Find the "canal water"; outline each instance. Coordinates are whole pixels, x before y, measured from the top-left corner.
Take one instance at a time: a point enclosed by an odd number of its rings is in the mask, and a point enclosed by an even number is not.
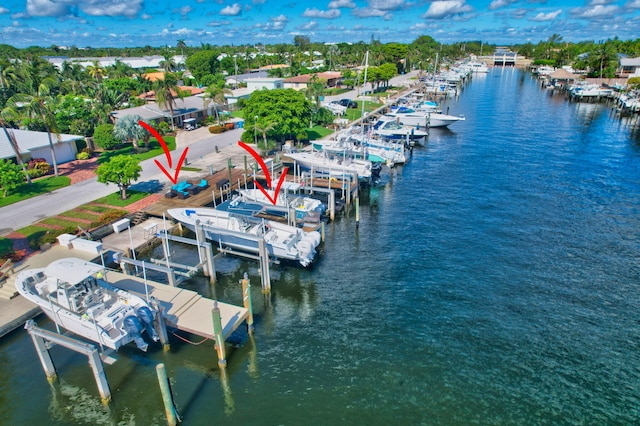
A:
[[[220,374],[213,342],[181,333],[171,334],[171,351],[165,354],[155,345],[146,355],[128,347],[119,351],[117,363],[105,367],[114,401],[103,408],[86,359],[60,348],[51,349],[59,374],[59,382],[48,385],[28,335],[21,330],[0,341],[0,423],[10,425],[166,425],[154,367],[165,362],[179,411],[186,425],[373,425],[640,424],[640,234],[640,137],[630,121],[616,117],[608,105],[570,102],[562,96],[547,93],[529,73],[513,69],[494,69],[488,75],[476,75],[458,98],[447,101],[450,114],[465,114],[466,120],[447,129],[433,129],[426,145],[415,149],[409,163],[384,173],[381,183],[362,195],[359,226],[353,211],[328,224],[320,261],[309,270],[274,265],[271,297],[261,295],[256,263],[224,257],[216,264],[220,280],[215,289],[200,279],[188,285],[224,302],[242,304],[239,281],[246,270],[251,275],[256,320],[254,337],[241,330],[231,338],[227,374]],[[194,256],[188,249],[174,246],[180,256]],[[52,327],[45,319],[39,318],[39,326]]]

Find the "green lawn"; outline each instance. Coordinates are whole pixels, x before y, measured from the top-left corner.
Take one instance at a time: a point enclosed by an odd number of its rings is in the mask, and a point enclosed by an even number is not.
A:
[[[362,115],[362,101],[357,101],[358,105],[358,108],[348,108],[346,112],[344,117],[351,121],[359,119]],[[365,101],[364,109],[367,113],[375,110],[384,105],[381,103],[377,103],[369,101]]]
[[[0,207],[8,205],[30,198],[49,192],[65,187],[70,185],[70,177],[62,176],[57,177],[53,176],[39,179],[33,182],[29,185],[25,183],[13,191],[6,198],[0,198]]]
[[[313,126],[315,127],[311,128],[305,130],[307,134],[309,140],[311,141],[320,139],[332,133],[333,133],[333,131],[324,127],[320,126]]]
[[[163,154],[164,152],[160,144],[156,139],[152,138],[148,146],[149,151],[136,153],[131,144],[128,144],[121,148],[115,150],[105,151],[101,153],[97,163],[101,164],[108,161],[113,157],[119,155],[124,155],[131,156],[138,160],[139,162]],[[170,151],[175,150],[176,145],[175,142],[175,136],[164,136],[163,138]]]
[[[146,192],[131,190],[126,192],[128,197],[125,201],[121,199],[119,191],[98,199],[94,200],[94,203],[111,205],[117,207],[123,207],[131,204],[144,198],[150,194]]]

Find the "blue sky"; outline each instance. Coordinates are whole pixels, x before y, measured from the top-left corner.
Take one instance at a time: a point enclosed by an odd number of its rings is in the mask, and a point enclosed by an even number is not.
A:
[[[178,39],[197,47],[202,43],[220,45],[292,43],[296,35],[307,35],[312,42],[345,42],[370,41],[372,36],[384,43],[395,41],[408,43],[425,34],[442,43],[473,40],[504,45],[545,40],[556,32],[566,41],[601,40],[617,36],[623,40],[640,38],[640,0],[424,0],[319,0],[313,1],[237,0],[3,0],[0,4],[0,42],[18,47],[37,46],[119,47],[176,45]]]

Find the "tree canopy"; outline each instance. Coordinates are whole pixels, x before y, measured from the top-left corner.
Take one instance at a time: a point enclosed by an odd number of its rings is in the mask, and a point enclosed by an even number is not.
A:
[[[245,102],[244,115],[247,130],[242,134],[242,140],[246,142],[254,142],[254,129],[256,129],[256,116],[258,127],[263,128],[272,127],[265,135],[281,141],[285,139],[294,139],[298,140],[306,138],[305,129],[309,126],[312,110],[312,104],[305,96],[305,92],[299,92],[293,89],[277,89],[273,90],[259,90],[252,93],[249,99]]]
[[[127,198],[127,194],[126,192],[132,182],[136,181],[140,176],[142,169],[135,158],[125,155],[119,155],[114,157],[107,162],[102,164],[96,169],[97,181],[106,184],[113,183],[117,185],[121,193],[121,197],[123,200]]]

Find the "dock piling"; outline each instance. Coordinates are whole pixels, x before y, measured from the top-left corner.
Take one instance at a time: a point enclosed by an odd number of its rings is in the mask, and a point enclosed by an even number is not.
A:
[[[165,366],[162,362],[156,366],[156,370],[159,384],[165,409],[165,413],[167,418],[167,424],[170,426],[176,426],[179,421],[176,409],[173,401],[173,397],[171,393],[169,381],[166,372]]]
[[[251,295],[251,287],[249,278],[247,273],[245,272],[242,280],[241,280],[243,295],[243,302],[244,308],[248,310],[248,316],[246,321],[248,334],[253,334],[253,313]]]
[[[226,368],[226,358],[225,343],[224,339],[220,312],[217,301],[216,301],[212,310],[212,316],[214,332],[215,340],[215,347],[218,357],[218,364],[220,368]]]

